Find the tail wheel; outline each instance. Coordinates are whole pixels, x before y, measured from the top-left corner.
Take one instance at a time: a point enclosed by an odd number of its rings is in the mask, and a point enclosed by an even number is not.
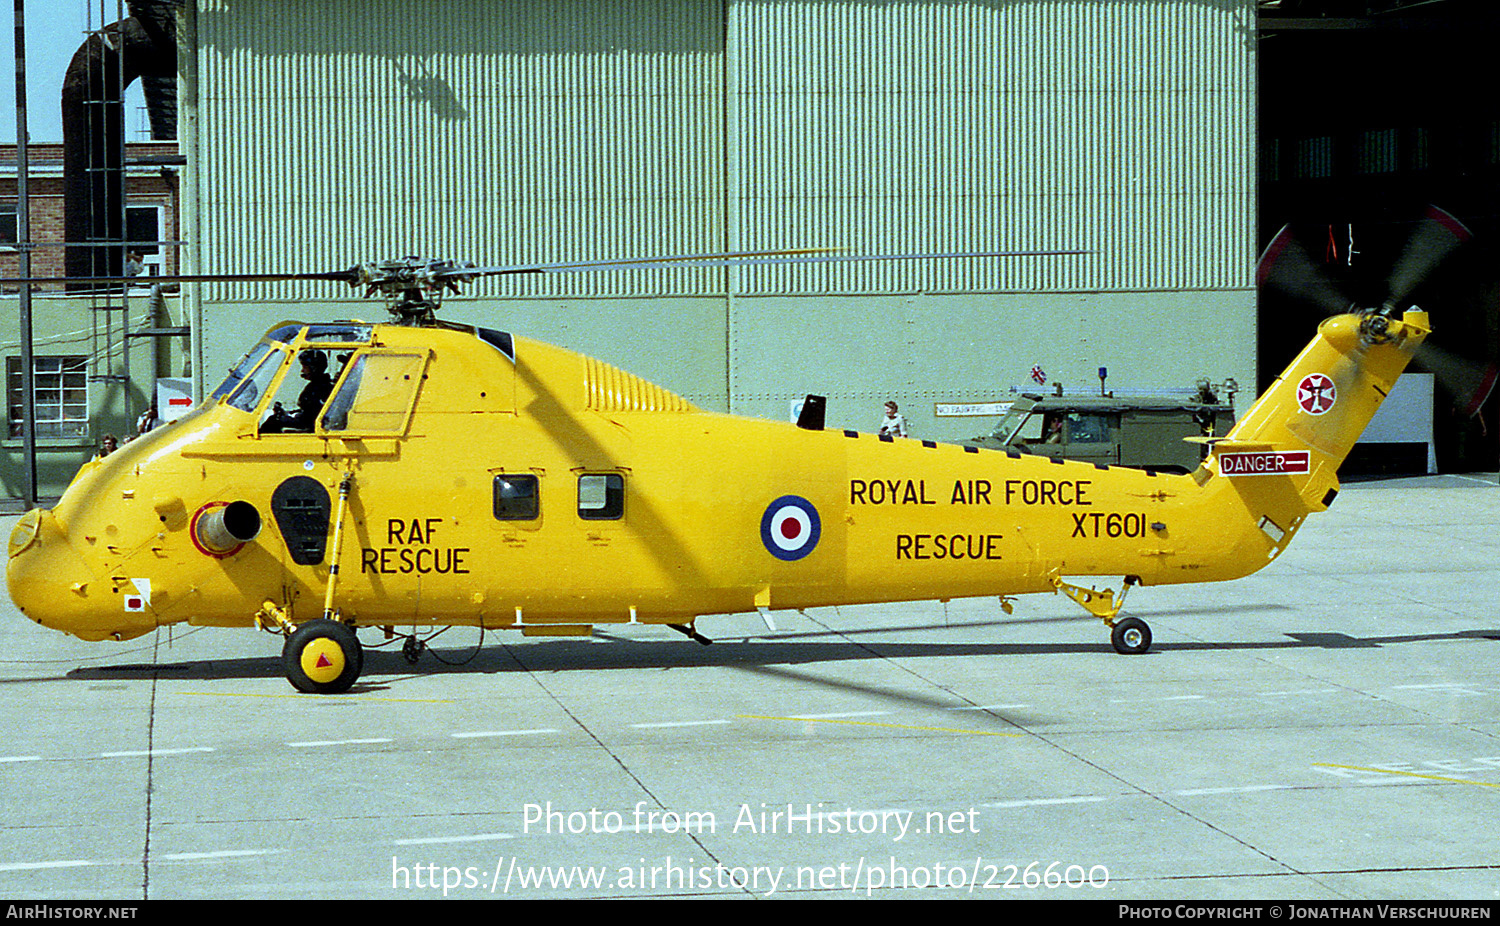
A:
[[[1112,626],[1111,641],[1114,648],[1118,653],[1127,655],[1144,653],[1149,650],[1152,640],[1151,630],[1144,621],[1132,617],[1117,622]]]
[[[347,625],[330,619],[320,618],[304,623],[287,639],[282,656],[285,673],[293,686],[302,692],[327,694],[344,692],[350,688],[362,670],[363,652],[355,631]]]

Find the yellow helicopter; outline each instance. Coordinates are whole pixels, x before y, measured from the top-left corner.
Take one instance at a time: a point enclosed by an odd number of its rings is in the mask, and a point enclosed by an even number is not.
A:
[[[796,425],[707,412],[669,391],[588,356],[498,331],[440,321],[432,314],[441,293],[484,275],[576,267],[487,268],[409,259],[296,278],[336,279],[394,296],[394,322],[279,323],[252,348],[196,411],[84,466],[53,509],[26,512],[9,538],[8,588],[19,609],[32,620],[87,640],[127,640],[168,624],[260,628],[284,635],[283,664],[291,684],[304,692],[345,692],[362,672],[360,629],[455,625],[517,629],[530,636],[585,636],[599,623],[664,624],[702,642],[698,616],[874,602],[1000,596],[1061,591],[1103,620],[1119,653],[1144,653],[1152,643],[1146,623],[1119,615],[1129,586],[1228,580],[1255,572],[1283,552],[1310,513],[1326,510],[1339,489],[1336,470],[1430,329],[1422,311],[1363,310],[1334,316],[1225,438],[1209,440],[1203,466],[1184,476],[824,428],[815,396]],[[781,254],[684,257],[699,263],[816,258]],[[1120,577],[1119,593],[1077,584],[1086,577]]]

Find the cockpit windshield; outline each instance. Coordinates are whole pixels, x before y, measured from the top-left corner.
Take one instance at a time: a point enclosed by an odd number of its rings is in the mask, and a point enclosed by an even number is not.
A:
[[[286,353],[283,349],[266,347],[266,351],[269,355],[254,371],[250,373],[230,395],[228,401],[230,406],[246,411],[254,411],[263,396],[286,359]]]
[[[1003,444],[1008,443],[1020,428],[1030,413],[1030,409],[1011,409],[1002,417],[992,431],[990,436]]]
[[[242,408],[254,408],[256,398],[246,394],[239,386],[258,366],[275,344],[294,344],[301,335],[306,343],[352,344],[366,344],[372,341],[373,325],[357,322],[335,322],[318,324],[287,323],[274,328],[233,367],[226,378],[210,395],[209,402],[238,393],[230,404]],[[259,383],[259,389],[263,389],[279,365],[271,364],[266,377],[256,377],[267,381]]]
[[[269,344],[262,342],[253,347],[229,372],[225,380],[212,392],[209,401],[214,401],[233,392],[239,384],[261,361],[271,348]]]

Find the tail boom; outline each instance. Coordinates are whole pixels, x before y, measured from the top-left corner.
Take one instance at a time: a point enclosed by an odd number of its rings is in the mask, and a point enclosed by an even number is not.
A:
[[[1425,312],[1409,311],[1399,320],[1373,315],[1344,315],[1325,320],[1314,339],[1222,441],[1217,441],[1197,477],[1215,508],[1224,507],[1216,517],[1257,525],[1260,543],[1269,543],[1266,557],[1254,564],[1258,569],[1284,549],[1309,513],[1327,510],[1341,486],[1336,473],[1430,330]]]

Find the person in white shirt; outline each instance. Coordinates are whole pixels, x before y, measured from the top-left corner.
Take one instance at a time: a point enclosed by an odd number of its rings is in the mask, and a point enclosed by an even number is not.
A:
[[[885,415],[879,427],[878,432],[880,436],[904,437],[908,436],[907,428],[903,417],[899,413],[899,409],[896,401],[886,401],[885,406]]]

